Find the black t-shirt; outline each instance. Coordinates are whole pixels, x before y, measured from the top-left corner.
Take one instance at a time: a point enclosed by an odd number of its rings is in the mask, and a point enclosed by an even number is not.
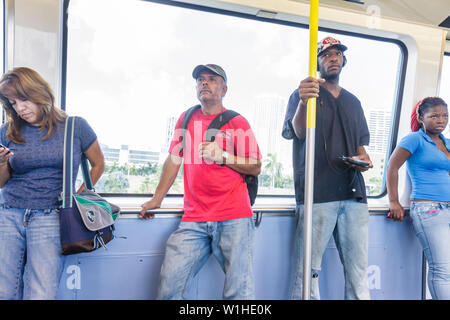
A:
[[[354,95],[342,88],[339,96],[335,99],[330,92],[321,86],[317,101],[316,114],[315,147],[314,180],[314,203],[318,203],[345,200],[353,198],[360,202],[367,203],[366,191],[363,177],[359,171],[355,170],[338,159],[339,156],[353,156],[357,154],[358,147],[369,144],[369,132],[360,101]],[[305,164],[305,155],[306,139],[298,139],[295,135],[292,125],[292,120],[295,114],[300,99],[298,89],[291,94],[288,104],[283,127],[282,136],[287,139],[293,139],[293,159],[295,194],[297,204],[304,204]]]

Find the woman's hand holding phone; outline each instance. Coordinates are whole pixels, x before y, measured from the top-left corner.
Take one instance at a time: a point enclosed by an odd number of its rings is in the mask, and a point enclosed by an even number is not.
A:
[[[0,165],[6,163],[7,163],[8,160],[13,154],[7,147],[1,144],[0,145]]]

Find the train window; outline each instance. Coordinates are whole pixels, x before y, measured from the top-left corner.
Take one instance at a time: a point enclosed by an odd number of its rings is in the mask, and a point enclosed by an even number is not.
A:
[[[238,14],[214,10],[205,11],[203,7],[170,5],[161,2],[143,1],[71,0],[68,12],[68,38],[67,61],[66,107],[68,113],[84,116],[96,131],[106,159],[106,170],[97,186],[97,191],[109,193],[154,193],[172,134],[174,125],[181,113],[196,103],[195,83],[191,76],[192,70],[198,64],[215,63],[224,67],[228,76],[228,91],[224,101],[226,107],[237,111],[247,118],[254,131],[264,158],[258,194],[283,195],[294,195],[291,142],[283,139],[281,132],[288,97],[308,73],[308,28],[288,23],[274,23]],[[389,42],[346,35],[335,35],[348,46],[347,57],[349,62],[342,73],[341,84],[362,101],[372,136],[369,149],[375,168],[365,173],[369,195],[381,194],[385,159],[390,135],[391,116],[393,112],[401,54],[399,46]],[[181,173],[169,192],[175,194],[184,192]],[[321,31],[318,37],[323,37],[331,33]]]
[[[450,104],[450,92],[448,88],[450,88],[450,52],[444,55],[443,59],[443,63],[441,76],[440,89],[440,94],[439,92],[440,97],[442,97],[447,104]],[[447,126],[447,130],[444,133],[447,137],[450,133],[450,126]]]

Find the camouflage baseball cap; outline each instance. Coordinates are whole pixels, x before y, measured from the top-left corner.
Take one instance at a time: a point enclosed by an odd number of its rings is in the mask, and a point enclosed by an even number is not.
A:
[[[327,37],[318,42],[317,55],[318,57],[326,50],[331,47],[336,47],[342,52],[343,52],[348,49],[347,48],[345,45],[341,44],[342,43],[338,40],[334,38],[330,37]]]

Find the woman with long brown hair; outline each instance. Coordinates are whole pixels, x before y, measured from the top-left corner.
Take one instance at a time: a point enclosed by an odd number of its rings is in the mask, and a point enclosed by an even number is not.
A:
[[[67,115],[64,111],[55,106],[55,99],[52,90],[46,81],[34,70],[24,67],[18,67],[4,74],[0,80],[0,97],[6,116],[6,121],[0,128],[0,230],[0,299],[52,299],[56,297],[63,265],[61,249],[58,210],[63,178],[63,151],[65,122]],[[92,167],[91,172],[93,184],[99,179],[104,169],[104,159],[95,133],[84,118],[76,117],[74,133],[73,189],[82,153],[86,155]]]

